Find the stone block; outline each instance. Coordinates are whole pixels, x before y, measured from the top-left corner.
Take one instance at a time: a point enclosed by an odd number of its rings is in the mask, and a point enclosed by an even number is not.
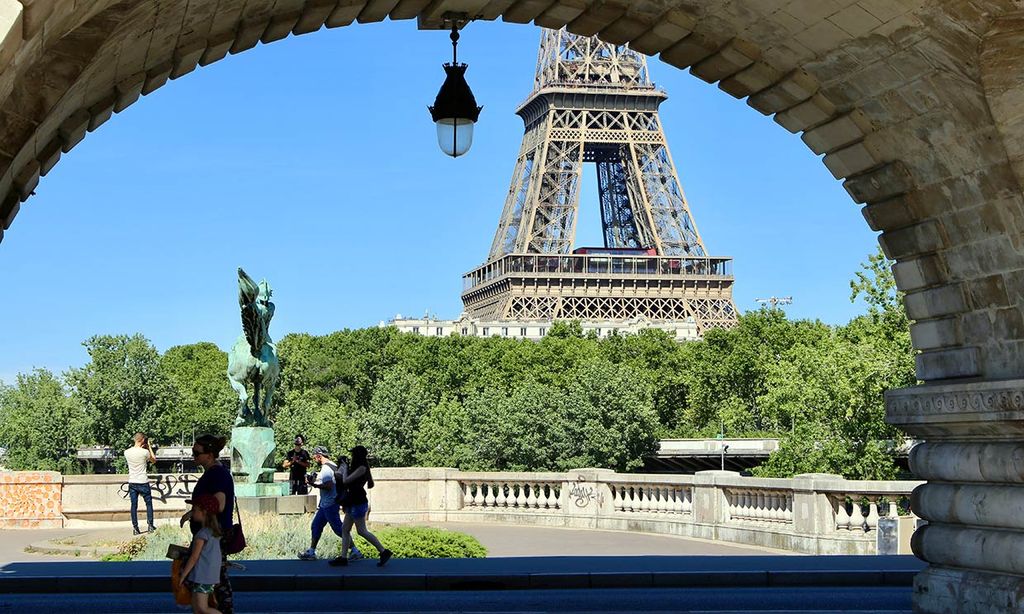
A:
[[[830,21],[824,20],[818,22],[793,38],[819,56],[832,51],[851,39],[851,35]]]
[[[604,40],[610,43],[619,45],[626,44],[645,33],[650,28],[650,24],[644,22],[626,15],[624,15],[608,25],[600,31],[599,36]]]
[[[81,109],[71,114],[60,126],[58,133],[63,142],[62,152],[67,153],[85,137],[90,119],[89,113],[85,109]]]
[[[301,16],[301,12],[295,11],[273,17],[264,31],[260,39],[261,43],[268,44],[286,38],[292,31],[297,24]]]
[[[89,109],[90,119],[88,129],[90,132],[95,130],[107,121],[112,117],[117,100],[117,96],[116,91],[109,94],[90,106]]]
[[[176,49],[173,54],[172,67],[170,78],[175,79],[194,71],[206,50],[206,41],[196,41],[185,47]]]
[[[747,68],[719,83],[719,88],[737,98],[746,97],[764,90],[781,79],[783,75],[780,71],[762,62],[754,62]]]
[[[801,103],[775,115],[774,120],[793,134],[807,130],[824,123],[833,117],[836,112],[836,107],[824,96],[819,93]]]
[[[872,123],[862,111],[857,110],[845,115],[806,132],[801,137],[804,143],[815,153],[819,155],[829,153],[848,146],[861,140],[869,133],[874,130]]]
[[[33,159],[15,173],[13,185],[22,201],[27,200],[34,190],[38,185],[40,178],[40,165],[38,161]]]
[[[967,311],[966,303],[961,285],[957,284],[952,284],[914,292],[907,292],[904,296],[904,303],[909,319],[920,320],[956,315]]]
[[[980,358],[977,348],[973,347],[923,352],[915,357],[917,376],[924,381],[934,381],[959,378],[975,377],[981,374]]]
[[[298,35],[315,32],[323,27],[327,19],[337,6],[337,0],[311,0],[304,8],[299,18],[292,31],[293,34]]]
[[[912,206],[913,198],[908,195],[903,195],[873,204],[869,204],[862,209],[862,214],[871,229],[877,231],[892,231],[914,225],[923,217]]]
[[[325,25],[330,28],[346,26],[352,23],[359,14],[365,4],[365,0],[342,0],[337,3],[337,7],[333,10],[326,20]]]
[[[1024,316],[1019,308],[1012,307],[1005,309],[1001,309],[995,312],[994,317],[994,333],[996,338],[1002,340],[1019,340],[1024,339]]]
[[[5,230],[9,229],[14,219],[20,210],[21,202],[20,195],[16,192],[12,192],[7,194],[3,201],[0,201],[0,230]]]
[[[880,201],[910,192],[914,189],[915,183],[907,167],[901,161],[895,161],[863,174],[847,179],[843,185],[856,203],[871,203]]]
[[[4,71],[14,58],[23,41],[23,6],[18,0],[0,0],[0,74]]]
[[[967,283],[967,287],[972,306],[976,308],[992,308],[1005,307],[1011,305],[1011,301],[1006,289],[1003,275],[993,275],[973,280]]]
[[[960,332],[958,319],[954,317],[934,320],[926,320],[913,323],[910,327],[911,339],[914,348],[920,350],[928,350],[958,346],[963,340]]]
[[[687,68],[713,54],[719,47],[719,42],[711,36],[698,32],[694,32],[662,52],[659,57],[667,63],[680,68]]]
[[[939,223],[934,220],[928,220],[921,223],[891,231],[885,232],[879,237],[879,242],[885,255],[892,260],[902,260],[911,256],[939,251],[944,245]]]
[[[147,95],[163,86],[167,81],[173,69],[173,65],[171,61],[167,61],[157,65],[147,71],[146,77],[142,91],[142,95]]]
[[[808,99],[819,90],[818,81],[805,70],[799,69],[790,73],[783,79],[774,85],[763,91],[751,96],[748,100],[748,105],[766,115],[780,112]]]
[[[688,13],[678,10],[671,10],[666,13],[645,33],[634,39],[631,43],[631,48],[648,55],[655,55],[670,47],[691,33],[696,25],[696,18]]]
[[[263,19],[258,18],[251,20],[244,20],[238,27],[235,33],[234,40],[230,48],[230,54],[237,54],[255,47],[260,41],[263,34],[267,28],[268,22]]]
[[[585,36],[593,36],[606,27],[613,23],[624,15],[626,11],[626,6],[607,3],[593,3],[585,10],[570,22],[567,27],[569,31]]]
[[[852,37],[858,38],[866,35],[879,26],[882,25],[882,21],[857,4],[853,4],[838,12],[827,19]]]
[[[365,4],[364,8],[356,18],[358,23],[375,23],[383,21],[394,7],[398,4],[399,0],[368,0]]]
[[[823,162],[835,178],[839,180],[866,172],[882,165],[888,161],[879,141],[866,138],[866,139],[842,149],[833,152],[826,155]]]
[[[548,0],[520,0],[503,12],[502,17],[503,21],[514,23],[528,23],[534,20],[547,10],[552,3]]]
[[[113,108],[115,113],[119,113],[138,100],[142,93],[146,78],[145,73],[139,72],[128,77],[119,82],[115,87],[117,94],[116,102]]]
[[[736,38],[730,41],[713,55],[701,61],[692,67],[690,73],[709,83],[713,83],[733,75],[745,68],[760,58],[760,50],[750,42]]]
[[[912,291],[943,284],[949,280],[939,255],[930,254],[921,257],[900,261],[893,265],[892,270],[898,288],[904,292]]]
[[[215,36],[210,39],[198,62],[199,66],[206,66],[222,59],[229,53],[235,39],[234,31],[232,30]]]

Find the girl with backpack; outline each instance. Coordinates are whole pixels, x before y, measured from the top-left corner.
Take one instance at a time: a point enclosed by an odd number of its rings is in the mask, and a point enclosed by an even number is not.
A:
[[[343,538],[341,555],[330,561],[331,566],[346,566],[348,562],[348,551],[352,543],[351,528],[355,526],[359,535],[378,550],[380,559],[377,565],[384,566],[392,556],[392,551],[385,549],[376,536],[366,528],[366,518],[369,508],[366,487],[373,483],[367,457],[367,449],[363,446],[357,446],[351,449],[351,464],[343,483],[347,491],[342,504],[345,515],[343,521]]]

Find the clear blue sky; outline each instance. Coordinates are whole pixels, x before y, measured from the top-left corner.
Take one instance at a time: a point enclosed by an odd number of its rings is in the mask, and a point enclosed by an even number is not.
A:
[[[239,333],[235,269],[239,266],[274,285],[277,312],[271,331],[276,339],[289,332],[327,333],[338,329],[371,326],[396,314],[458,316],[462,274],[486,259],[524,130],[513,110],[531,90],[539,33],[535,27],[475,22],[463,34],[459,58],[471,64],[467,77],[484,109],[469,156],[454,161],[439,153],[427,109],[443,79],[441,64],[451,56],[447,33],[417,31],[413,21],[342,28],[280,41],[200,69],[139,101],[86,138],[44,179],[0,244],[0,323],[0,380],[37,366],[60,371],[87,361],[81,342],[93,334],[142,332],[161,349],[205,339],[227,349]],[[653,59],[651,77],[671,95],[661,111],[673,155],[696,220],[711,254],[735,257],[736,303],[744,311],[756,308],[757,296],[793,295],[789,315],[843,324],[863,309],[850,303],[848,281],[877,243],[854,204],[817,158],[794,136],[741,102],[687,74]],[[600,243],[595,173],[587,169],[577,244]]]

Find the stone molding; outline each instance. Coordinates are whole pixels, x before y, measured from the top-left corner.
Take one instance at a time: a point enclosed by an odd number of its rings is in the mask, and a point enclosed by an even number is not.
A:
[[[971,439],[977,437],[988,439],[1015,439],[1024,434],[1024,380],[1010,380],[928,385],[889,391],[885,395],[887,422],[901,427],[911,434],[930,437]]]

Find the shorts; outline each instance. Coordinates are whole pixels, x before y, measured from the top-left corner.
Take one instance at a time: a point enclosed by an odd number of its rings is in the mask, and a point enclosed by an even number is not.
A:
[[[208,584],[196,583],[191,581],[187,581],[188,586],[193,593],[213,594],[216,586],[215,584]]]
[[[345,513],[356,520],[364,518],[367,514],[369,509],[369,503],[361,503],[345,508]]]

